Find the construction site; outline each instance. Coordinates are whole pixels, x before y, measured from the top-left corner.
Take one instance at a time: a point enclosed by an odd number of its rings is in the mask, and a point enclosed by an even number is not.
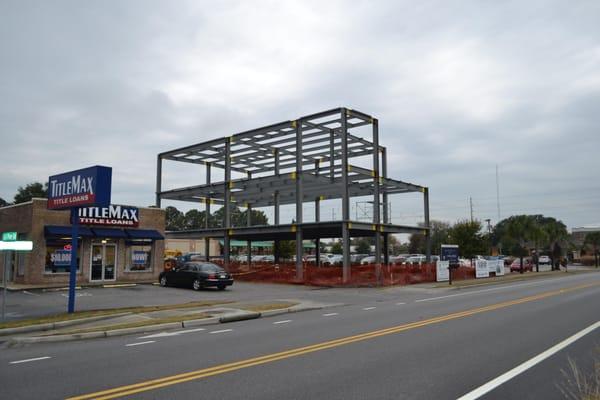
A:
[[[236,269],[239,260],[232,260],[231,246],[232,240],[246,242],[249,269],[252,242],[273,241],[274,271],[286,275],[288,280],[306,283],[315,272],[332,274],[342,285],[354,281],[353,275],[360,275],[364,267],[351,266],[351,237],[370,237],[374,245],[374,262],[369,267],[376,282],[394,281],[394,267],[389,264],[389,236],[396,234],[424,234],[427,244],[426,260],[420,271],[427,276],[431,254],[429,210],[429,193],[427,187],[388,177],[388,149],[380,144],[379,120],[365,113],[347,108],[336,108],[329,110],[160,153],[157,158],[156,193],[156,206],[161,207],[163,200],[189,202],[204,210],[207,216],[211,214],[211,207],[223,207],[223,222],[211,227],[208,217],[202,229],[166,232],[167,238],[205,240],[207,250],[209,239],[222,240],[222,255],[205,254],[207,259],[220,255],[222,265],[228,270]],[[400,225],[391,223],[389,201],[390,196],[408,193],[421,193],[424,221],[418,226]],[[165,162],[187,163],[196,168],[198,179],[182,187],[165,189],[163,169]],[[319,268],[321,239],[341,238],[343,260],[340,267]],[[233,226],[231,222],[231,207],[249,210],[258,209],[270,209],[272,219],[269,224],[254,225],[249,211],[246,226]],[[351,200],[366,197],[371,208],[372,221],[352,219],[350,210]],[[339,218],[326,219],[321,217],[321,202],[329,200],[341,202]],[[279,250],[281,241],[295,241],[295,257],[286,264],[281,259]],[[314,241],[316,267],[306,266],[303,244],[306,240]],[[295,214],[292,222],[281,223],[281,211],[282,206],[295,206]],[[304,204],[314,205],[314,218],[307,219],[303,214]]]

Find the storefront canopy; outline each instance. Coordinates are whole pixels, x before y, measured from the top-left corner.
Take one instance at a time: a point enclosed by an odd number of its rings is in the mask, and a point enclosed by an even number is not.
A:
[[[121,229],[99,228],[92,228],[92,230],[95,236],[101,238],[128,238],[127,234]]]
[[[127,229],[125,230],[128,236],[133,239],[147,239],[160,240],[164,240],[164,236],[160,234],[161,233],[156,230],[131,229]]]
[[[50,237],[70,237],[72,231],[70,226],[63,226],[45,225],[45,236]],[[79,227],[78,231],[80,236],[87,237],[93,237],[94,235],[90,229],[86,227]]]

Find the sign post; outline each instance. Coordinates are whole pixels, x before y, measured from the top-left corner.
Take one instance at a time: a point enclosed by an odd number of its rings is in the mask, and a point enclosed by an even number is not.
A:
[[[17,241],[17,232],[4,232],[2,235],[2,241],[0,241],[0,251],[4,254],[3,275],[3,293],[2,297],[1,320],[5,321],[5,311],[7,287],[8,271],[11,255],[11,251],[31,251],[33,247],[33,243],[30,241]]]
[[[449,285],[453,284],[452,283],[452,269],[458,268],[459,264],[459,245],[443,244],[441,245],[440,260],[448,262],[448,277]]]
[[[75,292],[78,262],[77,258],[79,227],[79,206],[97,206],[106,207],[110,206],[112,171],[111,167],[95,166],[49,177],[48,192],[48,209],[70,209],[71,221],[71,254],[69,280],[68,313],[73,313],[75,309]]]

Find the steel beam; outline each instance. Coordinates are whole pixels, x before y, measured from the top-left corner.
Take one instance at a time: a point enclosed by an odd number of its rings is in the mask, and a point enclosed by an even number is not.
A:
[[[349,169],[347,149],[348,149],[347,126],[347,111],[343,108],[341,112],[342,129],[341,130],[342,156],[342,188],[341,186],[343,233],[342,241],[343,255],[343,277],[344,283],[348,282],[350,278],[350,270],[351,266],[350,261],[350,238],[348,225],[350,218],[350,211],[348,185],[348,169]]]

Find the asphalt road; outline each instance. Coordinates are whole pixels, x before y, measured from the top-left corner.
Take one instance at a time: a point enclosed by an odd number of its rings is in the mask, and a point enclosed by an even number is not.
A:
[[[592,273],[552,279],[454,291],[422,290],[407,288],[328,291],[313,291],[348,305],[334,308],[206,327],[202,330],[187,330],[86,341],[35,345],[0,350],[0,377],[3,398],[19,399],[42,398],[52,399],[92,394],[84,398],[197,399],[399,399],[452,399],[461,397],[512,370],[600,320],[600,274]],[[584,373],[591,373],[595,348],[600,344],[599,327],[482,395],[485,399],[563,399],[563,389],[572,390],[562,370],[568,372],[570,358]]]

